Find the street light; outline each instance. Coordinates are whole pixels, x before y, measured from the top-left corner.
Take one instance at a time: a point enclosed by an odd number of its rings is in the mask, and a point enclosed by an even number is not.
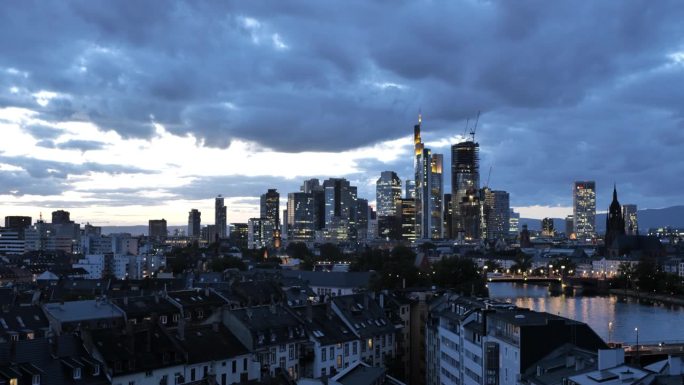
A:
[[[639,353],[639,332],[638,327],[635,327],[636,337],[636,360],[637,364],[638,364],[640,360]]]
[[[611,320],[608,324],[608,343],[609,347],[611,343],[612,330],[613,326],[613,322]]]

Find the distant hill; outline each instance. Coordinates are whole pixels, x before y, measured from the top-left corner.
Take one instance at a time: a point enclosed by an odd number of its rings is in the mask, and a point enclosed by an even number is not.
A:
[[[642,234],[650,228],[655,228],[668,226],[678,228],[684,228],[684,206],[680,205],[659,209],[650,209],[638,210],[638,220],[640,231]],[[520,226],[527,224],[529,230],[541,230],[541,220],[528,218],[520,218]],[[596,215],[597,231],[601,232],[605,232],[606,213]],[[561,232],[565,232],[565,222],[564,218],[554,218],[554,226],[557,231]]]
[[[148,235],[148,225],[135,225],[133,226],[102,226],[102,234],[121,233],[129,233],[135,236],[140,235]],[[171,235],[177,229],[187,230],[187,226],[167,226],[167,230]]]

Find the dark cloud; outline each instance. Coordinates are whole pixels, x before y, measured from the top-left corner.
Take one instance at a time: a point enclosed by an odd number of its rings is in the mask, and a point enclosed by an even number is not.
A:
[[[421,107],[425,117],[424,130],[435,137],[462,133],[465,119],[483,111],[478,136],[482,146],[482,173],[493,165],[491,186],[511,191],[514,204],[570,204],[570,186],[573,179],[596,179],[599,186],[625,185],[625,198],[651,207],[682,199],[677,177],[684,169],[678,150],[684,142],[684,58],[671,55],[684,49],[684,9],[678,1],[536,2],[415,2],[353,1],[338,3],[265,1],[261,2],[110,2],[85,0],[48,3],[23,2],[0,13],[0,105],[33,108],[45,121],[84,120],[127,137],[152,138],[154,121],[162,124],[173,134],[193,133],[204,146],[227,147],[234,139],[246,139],[279,151],[341,151],[411,134],[416,113]],[[183,186],[176,193],[196,197],[214,191],[244,196],[264,190],[269,184],[293,192],[299,183],[275,178],[200,179],[201,188]],[[67,146],[83,151],[102,149],[103,143],[58,143],[58,133],[44,127],[25,127],[44,147]],[[410,153],[396,164],[362,163],[366,175],[352,176],[362,182],[386,168],[396,168],[404,179],[411,176]],[[94,168],[28,166],[23,169],[37,177],[62,177]],[[43,106],[36,104],[35,93],[49,91],[59,94]],[[672,189],[655,193],[653,185]]]
[[[12,156],[0,155],[0,163],[8,164],[22,169],[32,177],[38,179],[50,178],[65,179],[71,175],[86,175],[92,173],[123,174],[151,174],[157,172],[129,166],[106,164],[91,162],[86,162],[78,164],[63,162],[45,160],[21,156]]]
[[[8,171],[0,170],[0,195],[10,195],[14,196],[31,195],[45,196],[60,195],[63,191],[69,187],[67,182],[61,179],[52,177],[37,179],[25,171]]]
[[[56,144],[56,148],[67,150],[78,150],[83,152],[87,151],[100,150],[105,148],[106,143],[97,141],[87,140],[70,140]]]

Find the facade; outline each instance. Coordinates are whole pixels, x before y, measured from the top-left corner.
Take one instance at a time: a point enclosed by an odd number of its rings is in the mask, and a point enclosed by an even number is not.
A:
[[[520,214],[516,212],[512,209],[510,209],[509,214],[509,237],[514,239],[517,238],[520,230],[519,223],[520,218]]]
[[[224,198],[222,195],[218,195],[215,199],[215,226],[216,236],[219,238],[224,238],[228,235],[227,232],[227,209],[224,203]]]
[[[247,244],[249,249],[258,249],[269,246],[273,242],[274,226],[271,219],[263,218],[250,218],[248,221],[248,239]]]
[[[280,217],[280,195],[276,189],[268,189],[267,193],[261,195],[260,200],[260,217],[268,220],[271,224],[271,229],[272,227],[269,243],[276,247],[280,247],[280,234],[281,230]]]
[[[506,191],[492,190],[486,187],[482,189],[483,225],[483,233],[488,240],[506,239],[509,235],[510,227],[510,206],[509,195]]]
[[[442,175],[443,165],[443,156],[440,154],[432,154],[431,150],[425,147],[421,137],[421,130],[422,118],[419,116],[418,124],[414,125],[414,153],[415,196],[416,218],[415,223],[416,229],[415,231],[417,239],[438,239],[442,238],[442,201],[443,179]]]
[[[595,214],[596,216],[596,189],[594,181],[578,181],[574,183],[573,196],[573,218],[574,224],[573,228],[576,238],[584,240],[589,239],[594,237],[596,233]]]
[[[306,242],[313,241],[315,235],[314,198],[314,194],[303,192],[288,193],[287,214],[287,237],[289,241],[299,241]]]
[[[451,172],[452,204],[452,231],[455,238],[465,240],[472,240],[479,239],[481,235],[480,230],[480,216],[479,181],[479,144],[472,141],[465,141],[451,146],[452,156]]]
[[[368,239],[369,231],[369,222],[371,214],[371,208],[368,203],[368,199],[357,198],[356,203],[356,228],[357,240],[364,241]]]
[[[324,239],[327,241],[348,241],[357,239],[357,230],[356,226],[357,214],[357,188],[353,186],[344,178],[332,178],[324,181],[323,186],[324,190],[325,208],[325,220]]]
[[[201,213],[196,209],[192,209],[189,213],[188,217],[188,221],[187,236],[198,239],[201,235]]]
[[[574,233],[574,216],[572,215],[567,215],[565,219],[565,234],[568,239],[572,238]]]
[[[400,202],[400,235],[401,239],[407,241],[411,242],[415,241],[417,237],[416,232],[416,199],[401,199]]]
[[[397,204],[402,194],[402,187],[401,180],[394,171],[383,171],[376,183],[376,195],[377,215],[381,217],[386,216],[397,216]]]
[[[148,229],[148,237],[152,240],[158,242],[163,242],[167,238],[168,234],[167,227],[167,223],[165,219],[161,219],[157,220],[149,220]]]
[[[32,222],[32,218],[28,216],[5,216],[5,227],[18,230],[22,230],[22,231],[31,226]]]
[[[554,237],[555,235],[554,223],[553,218],[547,218],[549,217],[542,219],[542,236],[547,237]]]
[[[0,255],[17,254],[23,254],[25,251],[25,242],[23,238],[23,234],[17,229],[11,228],[0,228]]]
[[[639,231],[638,225],[637,206],[636,204],[624,204],[622,207],[623,212],[623,216],[625,223],[625,231],[627,235],[638,235]]]
[[[406,179],[405,184],[405,194],[404,198],[416,199],[415,198],[416,194],[416,189],[415,180]]]
[[[445,239],[453,239],[452,223],[453,219],[452,200],[452,194],[444,194],[443,199],[443,233]]]

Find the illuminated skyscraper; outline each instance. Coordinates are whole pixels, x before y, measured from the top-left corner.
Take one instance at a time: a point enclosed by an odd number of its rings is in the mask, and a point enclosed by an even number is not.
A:
[[[516,212],[512,209],[510,209],[509,212],[509,237],[514,239],[518,237],[520,229],[519,226],[520,214]]]
[[[637,204],[624,204],[622,207],[623,212],[623,216],[625,223],[625,228],[626,234],[631,235],[638,235],[638,229]]]
[[[452,207],[451,203],[452,199],[452,194],[444,194],[443,205],[444,209],[443,210],[443,235],[445,239],[453,239],[452,226]]]
[[[343,178],[330,178],[323,182],[325,201],[325,225],[324,238],[331,241],[345,241],[357,239],[356,228],[356,218],[357,188],[350,185],[349,181]]]
[[[416,239],[437,239],[442,237],[442,177],[443,159],[441,154],[432,154],[430,149],[425,148],[420,133],[422,121],[422,117],[419,116],[418,124],[414,125],[414,146],[415,156],[414,160],[415,184]]]
[[[481,197],[483,204],[483,235],[489,240],[505,239],[509,236],[510,226],[510,208],[509,195],[506,191],[492,190],[487,187],[482,189]]]
[[[188,224],[187,235],[188,237],[199,238],[201,234],[201,213],[196,209],[192,209],[189,213],[188,220]]]
[[[287,214],[287,236],[289,241],[313,241],[315,233],[314,212],[314,201],[313,194],[302,192],[288,193]]]
[[[415,221],[416,217],[415,206],[415,199],[412,199],[401,199],[399,204],[400,208],[400,236],[403,240],[412,242],[416,240],[416,226]]]
[[[459,143],[451,146],[452,156],[451,172],[452,180],[452,232],[456,238],[467,240],[472,240],[479,239],[481,235],[480,230],[481,223],[480,214],[481,212],[479,194],[479,144],[471,140]]]
[[[267,193],[261,195],[260,200],[260,218],[271,222],[270,228],[272,232],[270,236],[269,245],[273,245],[276,247],[280,247],[280,211],[279,207],[280,203],[280,196],[276,189],[268,189]],[[267,228],[268,226],[265,225],[261,227]]]
[[[383,171],[376,183],[376,191],[377,215],[381,217],[386,216],[397,216],[397,206],[399,199],[401,199],[402,188],[401,181],[395,172],[391,171]]]
[[[594,237],[596,233],[595,219],[596,211],[596,193],[594,181],[578,181],[574,183],[573,196],[573,209],[574,231],[577,239],[585,240]]]
[[[247,244],[249,249],[257,249],[268,246],[272,241],[273,233],[274,229],[272,220],[265,218],[250,218],[248,221],[248,239]]]
[[[226,207],[224,203],[224,198],[220,194],[215,200],[215,231],[219,238],[225,238],[227,235],[227,211]]]
[[[415,195],[416,193],[415,188],[416,188],[414,180],[407,179],[405,182],[405,194],[404,198],[411,199],[415,199]]]

